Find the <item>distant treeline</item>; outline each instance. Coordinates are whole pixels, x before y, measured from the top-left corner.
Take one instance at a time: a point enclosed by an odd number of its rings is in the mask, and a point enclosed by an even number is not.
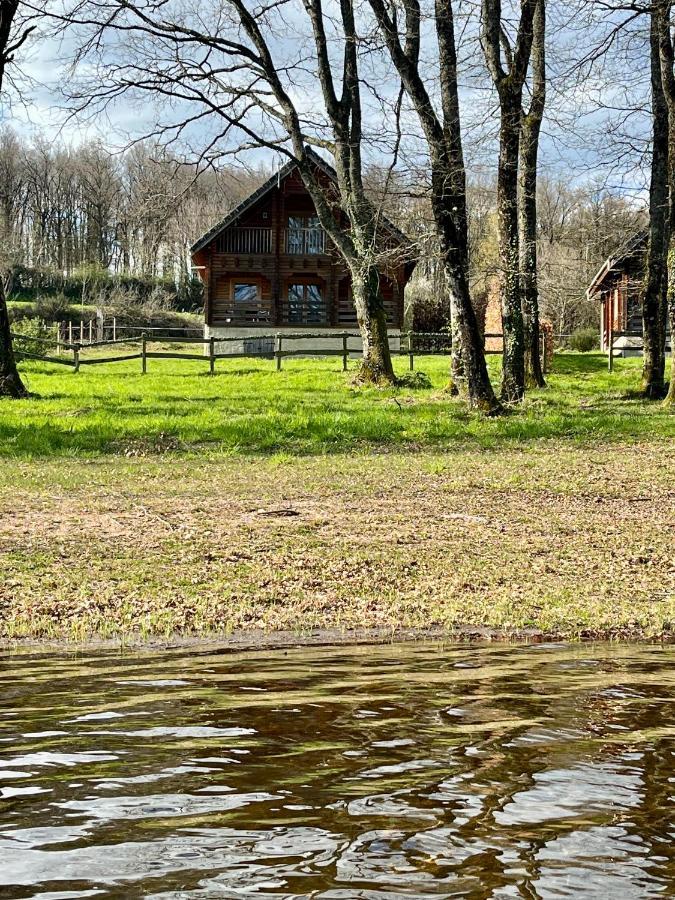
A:
[[[8,129],[0,130],[0,263],[5,271],[13,264],[36,270],[71,274],[93,269],[139,279],[136,286],[140,291],[145,280],[157,278],[179,284],[191,281],[189,245],[262,182],[268,173],[230,168],[203,172],[181,163],[161,147],[149,143],[139,144],[122,153],[113,153],[96,141],[72,147],[41,140],[27,141]],[[63,287],[64,292],[78,289],[68,281]]]

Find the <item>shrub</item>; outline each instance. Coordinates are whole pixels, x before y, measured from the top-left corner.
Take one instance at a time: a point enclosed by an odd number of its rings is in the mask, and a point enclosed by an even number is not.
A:
[[[39,318],[24,318],[12,324],[12,333],[15,337],[14,345],[17,353],[24,352],[33,355],[43,355],[51,348],[43,342],[47,340],[54,340],[54,334],[45,321]]]
[[[397,383],[399,387],[406,388],[413,390],[426,390],[431,388],[432,384],[430,378],[426,373],[419,371],[406,373],[397,379]]]
[[[412,331],[419,333],[437,333],[448,329],[450,324],[449,310],[445,301],[429,282],[425,280],[413,282],[407,289],[407,300],[412,308]]]
[[[412,330],[417,333],[438,333],[449,329],[450,323],[450,317],[448,312],[443,303],[434,297],[429,299],[421,299],[416,302],[413,308],[413,326]]]
[[[40,296],[35,302],[33,306],[35,316],[45,322],[61,322],[70,320],[73,316],[73,310],[67,297],[62,292],[52,296]]]
[[[599,339],[597,330],[591,327],[577,328],[571,335],[569,341],[570,349],[580,352],[588,352],[599,348]]]

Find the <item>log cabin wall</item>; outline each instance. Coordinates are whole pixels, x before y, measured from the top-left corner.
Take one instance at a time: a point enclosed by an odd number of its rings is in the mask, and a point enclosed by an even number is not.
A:
[[[268,328],[272,326],[351,328],[356,327],[356,315],[351,296],[351,285],[348,269],[319,225],[312,200],[296,169],[283,177],[257,201],[192,255],[205,286],[205,320],[210,329],[245,328]],[[382,267],[381,288],[389,326],[400,329],[403,319],[403,292],[414,266],[411,262],[396,262]]]
[[[631,265],[619,270],[610,271],[602,283],[599,292],[602,304],[601,350],[607,350],[610,329],[615,333],[628,331],[633,332],[642,332],[642,273],[639,266]]]
[[[608,258],[593,279],[586,293],[588,300],[599,302],[600,308],[600,346],[603,351],[607,351],[610,333],[631,332],[637,336],[619,338],[619,344],[634,349],[641,349],[642,315],[642,299],[644,288],[646,256],[648,241],[648,231],[642,231],[633,236],[616,255]]]

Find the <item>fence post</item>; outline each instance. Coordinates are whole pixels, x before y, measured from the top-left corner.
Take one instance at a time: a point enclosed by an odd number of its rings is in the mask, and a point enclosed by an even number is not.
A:
[[[608,372],[612,373],[613,369],[613,345],[614,341],[613,326],[613,322],[610,322],[608,336]]]
[[[212,335],[209,340],[209,358],[210,374],[213,375],[215,374],[215,339]]]
[[[147,334],[143,331],[141,340],[142,344],[142,374],[146,374],[147,370]]]
[[[94,320],[90,319],[88,328],[89,332],[89,343],[90,345],[93,341],[93,321]]]
[[[112,338],[114,342],[116,339],[116,317],[113,317],[112,322]]]
[[[80,339],[79,343],[82,344],[84,343],[84,321],[80,319]]]
[[[72,320],[69,320],[68,325],[68,343],[72,345],[73,343],[73,325]]]
[[[409,370],[412,371],[414,370],[413,340],[412,332],[408,332],[408,344],[409,366]]]
[[[56,350],[56,355],[59,356],[61,355],[61,322],[55,322],[54,325],[55,334]]]
[[[348,367],[348,337],[347,333],[344,333],[342,338],[343,346],[343,355],[342,359],[343,365],[343,371],[347,371]]]
[[[282,335],[279,333],[277,333],[276,338],[276,349],[275,353],[276,359],[276,370],[281,372],[282,364],[282,359],[281,355],[282,347]]]
[[[80,344],[73,344],[73,356],[74,372],[78,374],[80,367]]]
[[[539,335],[540,341],[540,355],[542,370],[542,374],[547,374],[547,357],[546,348],[547,350],[546,333],[541,331]]]

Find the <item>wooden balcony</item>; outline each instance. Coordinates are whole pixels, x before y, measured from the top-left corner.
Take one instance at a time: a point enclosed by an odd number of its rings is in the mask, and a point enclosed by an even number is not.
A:
[[[270,255],[273,251],[273,237],[271,228],[253,227],[228,228],[218,239],[218,251],[246,255]]]
[[[273,228],[251,227],[234,227],[228,229],[217,239],[217,252],[247,255],[270,255],[275,252]],[[326,235],[322,228],[287,228],[283,230],[281,252],[293,256],[309,256],[326,254]]]
[[[284,298],[278,305],[278,323],[285,325],[318,325],[323,326],[330,325],[327,306],[325,300],[311,303],[305,302],[290,302]]]

